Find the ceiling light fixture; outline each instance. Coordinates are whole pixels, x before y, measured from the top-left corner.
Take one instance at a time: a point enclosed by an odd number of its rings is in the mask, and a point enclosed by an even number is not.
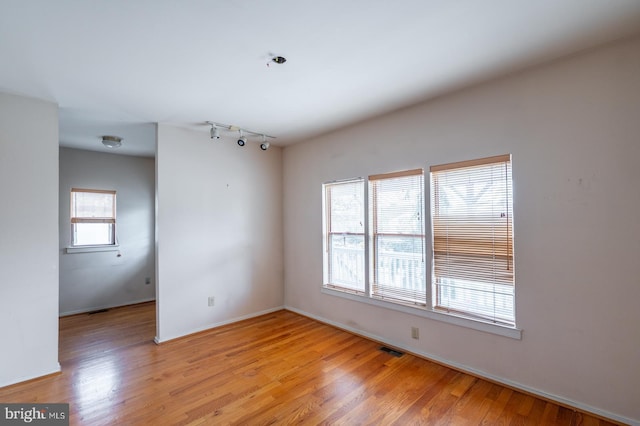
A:
[[[265,151],[269,148],[270,144],[269,142],[266,142],[266,135],[263,134],[262,137],[262,143],[260,144],[260,148],[264,151]]]
[[[122,144],[123,137],[114,136],[106,135],[102,137],[102,144],[106,147],[113,149],[120,147]]]
[[[244,135],[243,137],[243,130],[241,129],[239,129],[239,134],[240,136],[238,140],[237,139],[237,144],[242,147],[246,145],[247,139]]]
[[[239,132],[239,136],[237,140],[237,144],[242,147],[246,145],[249,139],[249,136],[258,136],[262,137],[260,147],[263,151],[269,149],[270,145],[266,138],[275,139],[275,137],[262,133],[255,132],[244,129],[234,125],[229,125],[221,123],[209,121],[205,121],[207,125],[211,126],[210,131],[210,135],[211,139],[220,139],[224,134],[224,132]]]
[[[220,135],[218,127],[215,124],[211,123],[211,127],[210,134],[211,139],[220,139]]]

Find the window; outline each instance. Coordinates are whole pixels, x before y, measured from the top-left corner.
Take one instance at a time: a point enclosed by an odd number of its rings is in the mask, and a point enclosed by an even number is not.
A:
[[[73,188],[71,192],[71,245],[75,247],[84,246],[116,245],[116,191],[102,190],[81,189]]]
[[[425,177],[422,169],[410,170],[369,176],[367,180],[358,179],[323,184],[324,275],[323,286],[326,292],[364,302],[519,339],[521,330],[515,329],[515,301],[512,180],[510,155],[499,156],[430,167],[430,217],[425,217]],[[426,243],[431,243],[429,252]]]
[[[494,322],[513,325],[515,321],[514,308],[514,276],[512,182],[510,155],[431,167],[431,207],[433,247],[432,282],[434,297],[432,302],[434,309],[476,317]]]
[[[426,305],[425,263],[424,248],[424,192],[423,188],[424,178],[422,169],[374,176],[369,176],[369,222],[370,260],[371,270],[370,274],[372,296],[401,303]]]
[[[361,178],[353,180],[325,184],[323,189],[325,218],[324,223],[324,284],[328,287],[333,287],[348,291],[363,293],[365,289],[365,223],[364,182]]]

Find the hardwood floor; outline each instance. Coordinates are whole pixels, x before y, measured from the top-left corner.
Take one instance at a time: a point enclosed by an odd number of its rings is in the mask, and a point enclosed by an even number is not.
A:
[[[232,424],[249,425],[283,424],[406,425],[410,424],[465,425],[608,425],[612,424],[453,370],[408,354],[398,357],[379,350],[379,344],[287,311],[281,311],[157,345],[152,342],[155,332],[155,305],[150,303],[93,314],[65,317],[60,320],[60,360],[63,373],[0,389],[0,402],[69,402],[71,425],[152,424],[158,425],[175,424],[204,425]]]

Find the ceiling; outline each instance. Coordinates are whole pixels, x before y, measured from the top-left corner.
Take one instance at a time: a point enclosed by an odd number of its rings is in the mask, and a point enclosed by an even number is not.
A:
[[[215,0],[0,0],[0,91],[55,101],[60,107],[60,145],[104,151],[99,136],[112,133],[125,138],[117,153],[153,156],[155,149],[155,121],[202,129],[205,138],[209,120],[275,136],[272,144],[283,146],[432,97],[570,53],[640,32],[640,0],[349,0]],[[280,65],[270,61],[274,55],[285,56],[288,62]]]

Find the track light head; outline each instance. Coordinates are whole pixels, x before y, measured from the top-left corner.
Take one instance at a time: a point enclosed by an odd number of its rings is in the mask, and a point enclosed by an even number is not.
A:
[[[220,139],[220,135],[218,127],[212,124],[211,126],[210,135],[211,139]]]
[[[237,141],[238,145],[242,147],[246,145],[247,139],[244,135],[243,137],[243,131],[241,128],[239,131],[240,136],[238,140]]]
[[[266,135],[263,134],[262,137],[262,142],[260,145],[261,150],[265,151],[269,148],[270,144],[270,143],[266,141]]]

